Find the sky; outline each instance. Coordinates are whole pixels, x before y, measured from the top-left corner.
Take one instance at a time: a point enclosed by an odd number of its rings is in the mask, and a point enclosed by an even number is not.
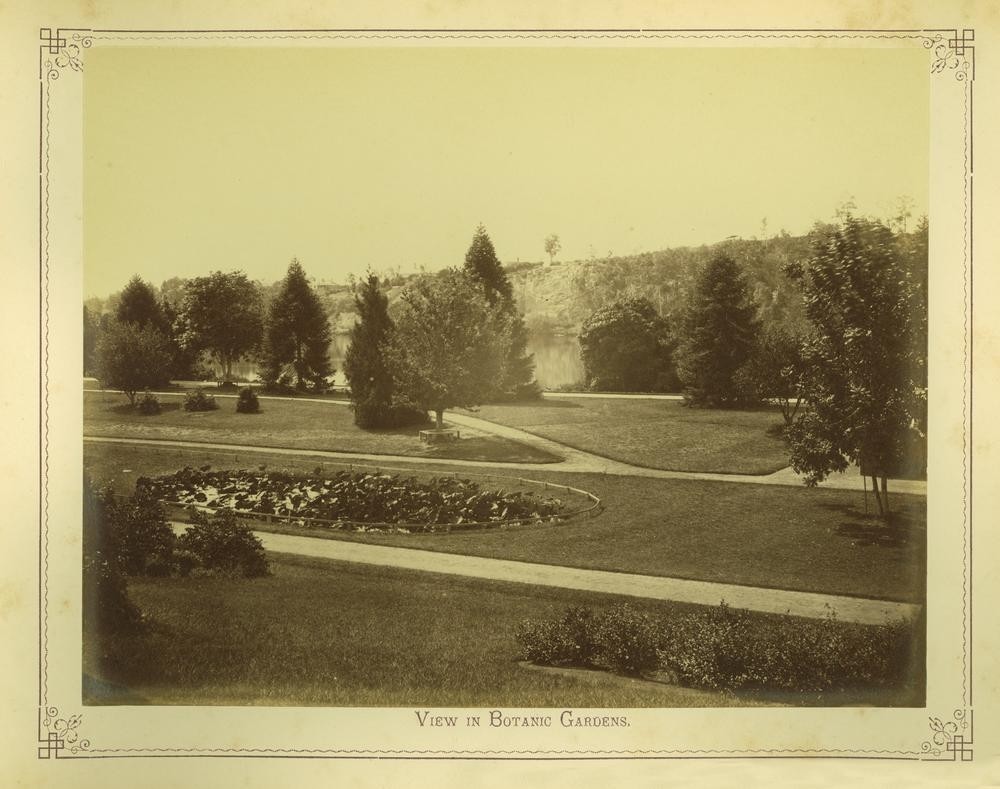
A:
[[[716,242],[729,236],[760,237],[765,218],[768,232],[804,233],[852,197],[860,213],[888,217],[900,195],[911,197],[915,216],[928,211],[929,85],[926,53],[920,49],[763,48],[465,47],[158,48],[98,47],[88,51],[84,83],[84,295],[105,297],[137,274],[157,286],[165,279],[239,269],[267,283],[279,279],[296,256],[312,278],[343,281],[368,269],[413,271],[461,264],[477,224],[484,223],[503,262],[545,259],[544,238],[558,233],[564,260]]]

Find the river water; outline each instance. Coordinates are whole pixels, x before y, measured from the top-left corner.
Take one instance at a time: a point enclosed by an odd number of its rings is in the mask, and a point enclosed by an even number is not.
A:
[[[579,354],[579,345],[576,336],[546,334],[529,338],[528,351],[534,355],[536,379],[543,388],[553,388],[579,382],[583,377],[583,368]],[[343,372],[343,363],[350,341],[349,335],[341,334],[333,336],[330,348],[330,361],[336,368],[334,384],[338,386],[346,386],[347,382]],[[253,379],[256,375],[256,364],[244,361],[233,365],[234,376],[245,379]]]

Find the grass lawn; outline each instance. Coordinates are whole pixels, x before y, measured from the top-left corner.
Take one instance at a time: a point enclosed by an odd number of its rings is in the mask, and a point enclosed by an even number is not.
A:
[[[218,398],[219,409],[206,412],[189,412],[182,410],[182,395],[161,395],[162,414],[144,417],[129,408],[126,397],[116,392],[84,391],[84,433],[92,436],[146,438],[366,453],[533,463],[560,462],[562,458],[510,439],[486,435],[467,437],[456,443],[431,446],[419,441],[419,427],[379,431],[363,431],[354,424],[351,408],[342,405],[291,400],[261,400],[261,414],[240,414],[235,411],[236,398]]]
[[[767,474],[788,466],[788,451],[782,439],[767,434],[768,429],[781,424],[783,419],[776,407],[749,411],[689,408],[678,401],[547,397],[537,402],[481,406],[475,414],[481,418],[527,431],[576,448],[621,461],[659,469],[724,473]]]
[[[600,516],[560,524],[426,535],[331,535],[339,538],[464,554],[577,567],[915,602],[924,602],[926,569],[925,541],[926,499],[897,493],[891,499],[902,515],[900,532],[893,536],[864,518],[864,502],[860,492],[692,480],[663,480],[595,474],[545,472],[528,473],[530,478],[583,488],[601,497],[606,509]],[[269,468],[291,467],[310,471],[318,462],[245,453],[237,457],[207,450],[196,453],[150,447],[84,444],[84,465],[95,480],[113,484],[119,492],[129,493],[137,475],[156,475],[207,462],[215,468],[253,468],[265,461]],[[430,473],[434,467],[420,467],[414,473]],[[454,467],[438,467],[438,472],[454,473]]]
[[[750,702],[735,696],[634,680],[599,672],[549,671],[519,665],[514,634],[519,621],[557,616],[567,605],[610,605],[616,599],[606,596],[271,554],[273,576],[257,580],[217,578],[136,579],[130,582],[130,595],[152,622],[144,635],[110,638],[103,644],[84,638],[85,703],[166,704],[388,706],[664,707],[744,706]],[[850,703],[909,704],[913,699],[903,692],[851,699]],[[814,704],[832,701],[807,695],[782,698],[785,703]]]

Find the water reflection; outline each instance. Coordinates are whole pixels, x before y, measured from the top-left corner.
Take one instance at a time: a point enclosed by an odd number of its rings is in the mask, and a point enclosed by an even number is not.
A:
[[[552,388],[578,382],[583,378],[583,369],[579,354],[579,346],[576,336],[571,336],[547,334],[529,338],[528,351],[534,355],[537,382],[545,388]],[[334,386],[346,386],[347,382],[343,372],[343,364],[350,341],[349,335],[343,334],[333,336],[330,348],[330,360],[336,370]],[[253,380],[257,374],[256,364],[249,361],[243,361],[234,364],[232,370],[235,377],[246,380]]]

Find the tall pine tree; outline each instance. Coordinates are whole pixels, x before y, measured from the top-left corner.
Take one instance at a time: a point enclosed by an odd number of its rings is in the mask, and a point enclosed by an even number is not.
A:
[[[496,399],[522,399],[536,397],[540,394],[540,389],[534,379],[534,357],[527,352],[528,333],[522,316],[517,309],[513,294],[513,288],[497,257],[492,241],[481,223],[477,228],[465,258],[464,270],[475,282],[479,283],[490,305],[500,304],[507,315],[510,323],[510,346],[503,379],[497,386]]]
[[[393,373],[388,356],[395,329],[394,324],[388,312],[388,298],[381,289],[378,276],[370,272],[353,297],[359,319],[350,332],[350,342],[344,362],[344,372],[349,384],[351,399],[354,407],[356,424],[363,428],[384,428],[424,422],[427,418],[427,413],[397,401]]]
[[[331,333],[326,313],[319,299],[313,290],[298,259],[293,259],[277,295],[271,303],[265,333],[262,376],[266,384],[273,385],[283,380],[293,380],[296,388],[301,390],[310,385],[319,390],[325,388],[327,378],[334,373],[328,357]]]
[[[758,325],[755,306],[750,297],[746,281],[738,265],[727,255],[720,253],[711,259],[698,276],[695,289],[681,325],[681,338],[675,354],[678,374],[684,387],[685,398],[691,404],[713,406],[733,406],[746,402],[750,393],[741,382],[742,367],[750,360],[755,347]]]

